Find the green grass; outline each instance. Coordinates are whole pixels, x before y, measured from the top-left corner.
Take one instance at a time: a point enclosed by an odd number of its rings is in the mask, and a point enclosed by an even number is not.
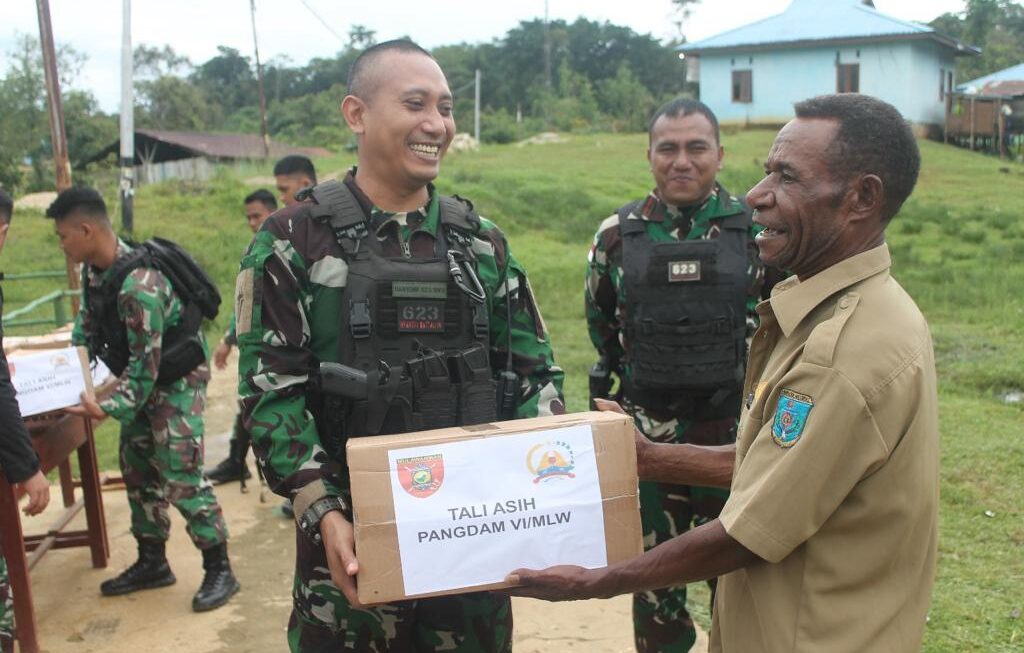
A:
[[[889,228],[888,239],[894,255],[894,274],[921,305],[933,329],[940,377],[943,461],[939,573],[924,647],[927,652],[981,651],[995,653],[1024,649],[1024,620],[1011,616],[1024,605],[1024,417],[1022,406],[1003,403],[1001,395],[1024,387],[1024,167],[929,142],[922,142],[923,168],[917,191]],[[567,372],[566,394],[570,410],[585,409],[586,371],[594,357],[583,320],[582,283],[586,252],[598,222],[626,201],[642,196],[651,184],[642,134],[574,137],[566,144],[524,147],[498,146],[448,157],[438,187],[473,199],[479,211],[507,231],[515,254],[526,265],[553,340],[557,359]],[[158,233],[186,244],[217,279],[226,297],[230,297],[239,253],[249,236],[239,206],[250,176],[269,176],[269,169],[250,165],[239,171],[226,171],[208,185],[173,183],[141,188],[136,201],[137,237]],[[17,215],[1,266],[9,272],[60,268],[63,264],[48,222],[26,210]],[[721,179],[735,193],[743,193],[757,180],[774,134],[766,130],[724,134],[727,157]],[[53,288],[50,282],[7,282],[8,311]],[[114,426],[106,424],[99,434],[102,467],[116,468]],[[318,161],[320,171],[337,172],[352,162],[350,155]],[[699,619],[706,619],[706,592],[695,588],[691,602]],[[224,327],[226,316],[210,327],[215,338]]]

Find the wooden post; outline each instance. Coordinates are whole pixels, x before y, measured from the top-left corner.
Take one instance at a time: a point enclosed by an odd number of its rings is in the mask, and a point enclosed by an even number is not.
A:
[[[56,184],[58,192],[68,189],[72,183],[59,80],[56,67],[56,58],[49,9],[48,0],[36,0],[48,103],[48,114],[51,133],[52,150],[55,168]],[[80,288],[80,279],[76,265],[65,255],[67,279],[69,288],[76,290]],[[79,312],[79,297],[72,296],[72,307],[75,314]]]
[[[250,0],[252,29],[253,33],[255,59],[257,70],[259,105],[261,120],[261,133],[264,149],[264,157],[269,159],[270,155],[270,145],[266,112],[266,102],[262,67],[259,54],[257,35],[255,20],[255,0]]]
[[[970,101],[970,149],[972,152],[975,148],[975,100],[973,96]]]
[[[1000,158],[1008,157],[1008,153],[1006,149],[1004,140],[1005,134],[1005,115],[1003,112],[1003,101],[999,100],[997,107],[997,121],[998,127],[997,132],[997,136],[999,140],[998,151]]]

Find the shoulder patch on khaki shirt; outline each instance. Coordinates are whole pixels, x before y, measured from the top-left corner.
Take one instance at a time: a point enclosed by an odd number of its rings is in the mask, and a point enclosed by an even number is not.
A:
[[[235,297],[236,336],[240,336],[250,331],[252,327],[252,321],[254,306],[253,297],[254,291],[253,282],[254,276],[252,267],[241,270],[236,280]]]
[[[788,448],[796,444],[801,437],[808,417],[814,403],[812,397],[787,389],[783,389],[779,397],[775,415],[772,426],[772,437],[774,442],[781,447]]]

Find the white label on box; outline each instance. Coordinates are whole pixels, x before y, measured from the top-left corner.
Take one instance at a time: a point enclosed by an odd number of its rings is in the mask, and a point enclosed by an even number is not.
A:
[[[41,350],[35,353],[8,358],[8,364],[12,381],[17,393],[17,399],[22,416],[29,416],[78,404],[82,391],[86,389],[79,351],[73,346],[61,349]]]
[[[389,451],[392,491],[405,591],[407,596],[501,582],[510,571],[519,567],[542,568],[566,563],[595,569],[607,565],[604,520],[593,435],[589,424]]]

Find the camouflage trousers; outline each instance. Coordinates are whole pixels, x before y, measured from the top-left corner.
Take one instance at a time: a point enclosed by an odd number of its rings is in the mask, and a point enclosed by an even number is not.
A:
[[[5,558],[0,554],[0,653],[13,652],[15,635],[14,628],[14,606]]]
[[[679,535],[691,528],[708,522],[718,517],[728,497],[728,491],[722,489],[648,482],[640,482],[641,514],[645,551]],[[686,585],[635,594],[633,603],[634,636],[637,653],[684,653],[691,650],[696,638],[696,631],[686,606],[687,593]],[[635,423],[648,438],[655,442],[686,443],[709,446],[735,443],[737,419],[729,418],[697,422],[683,420],[657,421],[644,414],[643,409],[631,409]],[[713,605],[716,578],[707,582],[711,588]]]
[[[509,597],[484,592],[406,601],[376,606],[365,610],[354,610],[331,580],[323,547],[314,545],[309,538],[296,530],[296,571],[293,589],[293,609],[288,626],[288,643],[291,653],[510,653],[512,644],[512,621],[511,604]]]
[[[203,411],[205,407],[206,381],[190,376],[171,384],[156,386],[144,408],[131,421],[122,424],[120,443],[120,466],[126,486],[131,515],[131,531],[136,539],[150,538],[165,541],[169,536],[170,521],[168,511],[169,505],[173,505],[185,519],[187,532],[198,549],[206,549],[225,542],[228,535],[225,520],[210,483],[203,476]]]

